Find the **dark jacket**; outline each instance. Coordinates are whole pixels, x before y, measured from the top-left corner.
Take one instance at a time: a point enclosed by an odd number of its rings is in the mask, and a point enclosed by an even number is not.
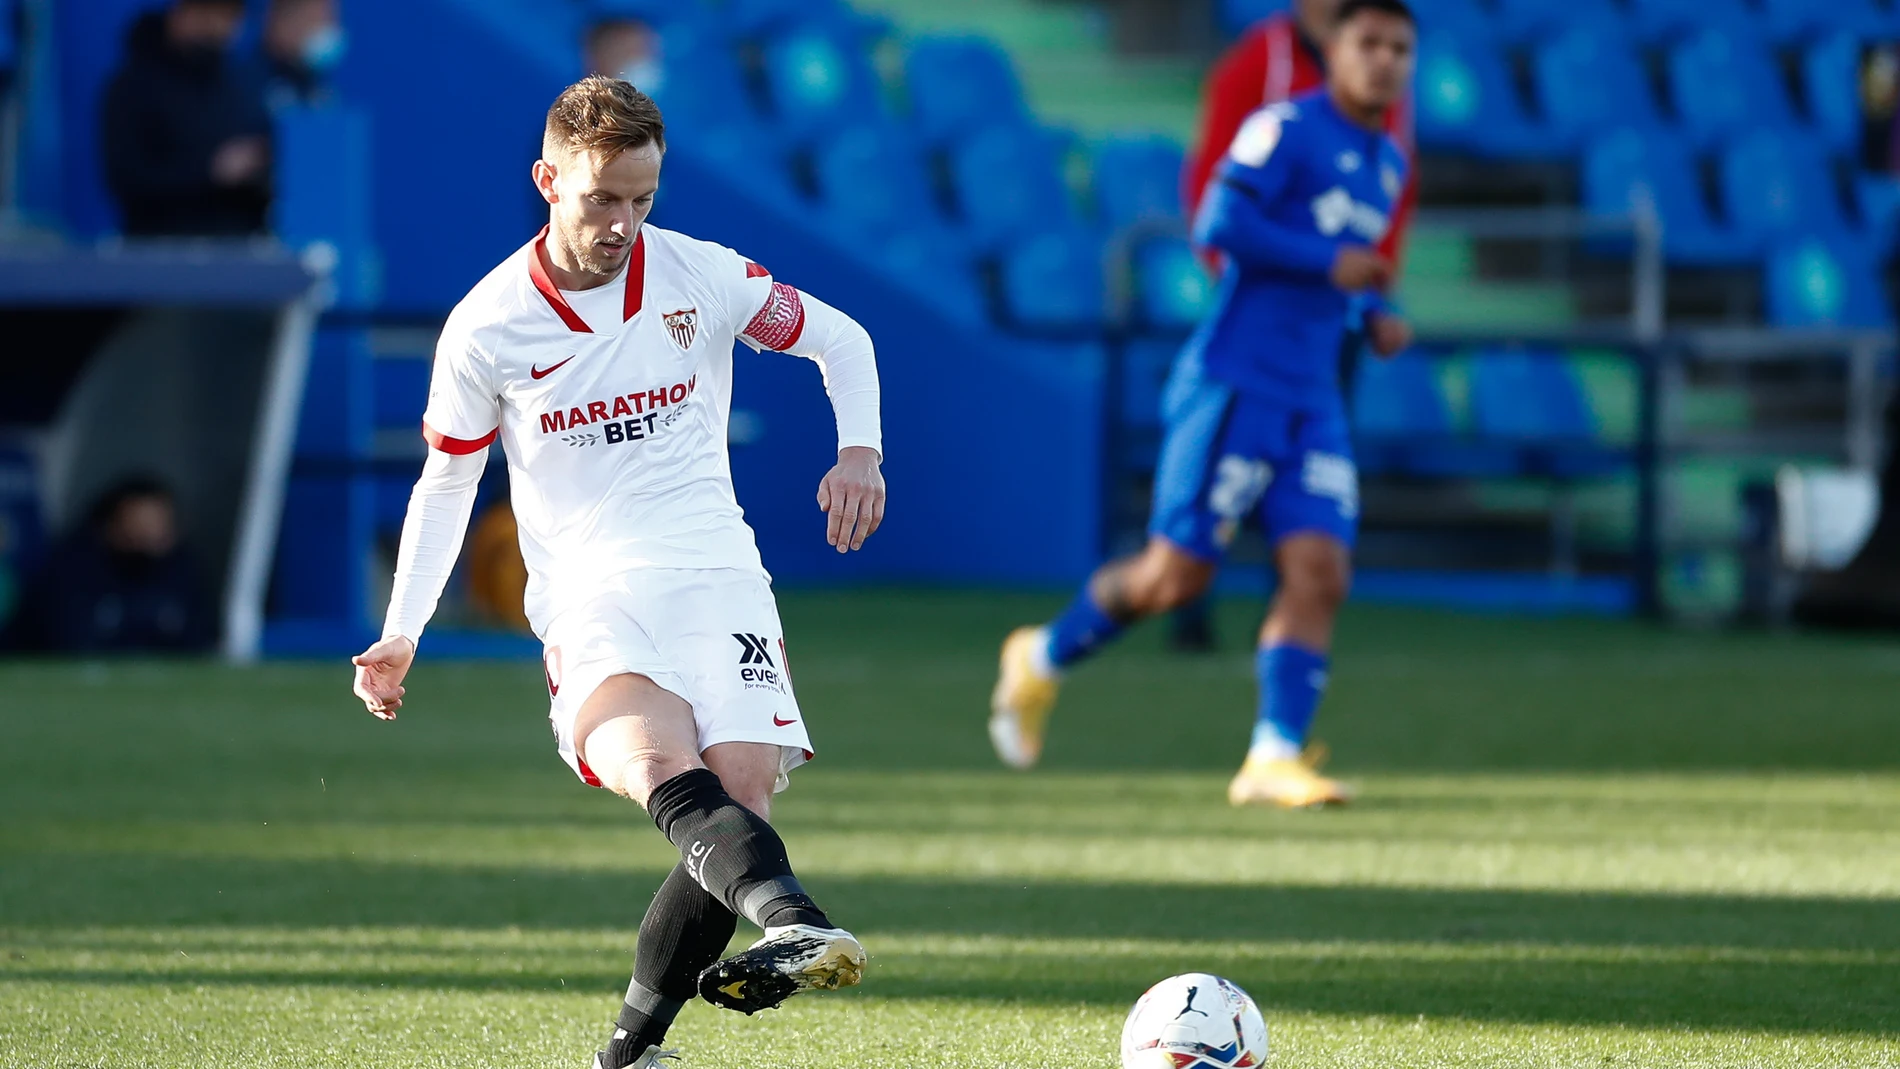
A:
[[[270,135],[271,127],[261,75],[232,55],[212,51],[186,52],[167,40],[163,10],[138,17],[128,33],[125,58],[103,97],[101,122],[102,150],[107,182],[122,209],[124,233],[135,236],[175,235],[224,236],[264,232],[271,193],[268,177],[244,187],[220,187],[211,176],[212,161],[219,148],[234,138]]]
[[[188,553],[181,548],[160,559],[113,552],[93,532],[84,530],[57,547],[42,566],[21,607],[19,632],[25,647],[51,652],[84,653],[189,652],[207,649],[214,638],[214,624],[206,612],[195,569]]]

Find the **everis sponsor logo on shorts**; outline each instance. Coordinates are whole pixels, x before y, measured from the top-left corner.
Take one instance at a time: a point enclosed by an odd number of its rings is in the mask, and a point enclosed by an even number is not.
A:
[[[741,647],[739,662],[741,679],[746,689],[764,689],[783,690],[783,677],[771,654],[769,640],[762,636],[734,632],[733,637]]]
[[[645,440],[676,421],[696,392],[695,376],[685,382],[577,405],[539,414],[540,430],[543,435],[558,434],[569,446],[582,447],[603,443],[611,445]]]

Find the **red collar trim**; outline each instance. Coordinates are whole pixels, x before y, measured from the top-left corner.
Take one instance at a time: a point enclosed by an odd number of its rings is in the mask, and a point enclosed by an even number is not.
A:
[[[550,229],[545,225],[533,242],[529,268],[531,279],[535,287],[571,331],[578,333],[593,333],[591,327],[572,308],[553,281],[548,268],[545,244]],[[645,248],[643,230],[636,238],[625,273],[625,296],[623,310],[623,322],[632,319],[642,309],[644,292]]]

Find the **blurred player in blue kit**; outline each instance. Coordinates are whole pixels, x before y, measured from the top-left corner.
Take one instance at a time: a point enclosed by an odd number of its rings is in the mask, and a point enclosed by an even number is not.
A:
[[[1336,360],[1349,316],[1359,316],[1374,352],[1389,357],[1410,344],[1411,329],[1383,300],[1393,265],[1377,251],[1406,182],[1406,157],[1385,131],[1387,114],[1409,90],[1414,63],[1416,20],[1403,0],[1343,0],[1328,51],[1325,89],[1256,111],[1240,128],[1195,221],[1195,240],[1222,253],[1227,263],[1215,309],[1179,356],[1162,400],[1166,435],[1158,466],[1149,542],[1140,554],[1101,567],[1065,611],[1047,625],[1017,629],[1004,643],[989,732],[1001,760],[1023,769],[1038,762],[1063,673],[1107,645],[1131,624],[1195,599],[1209,587],[1227,548],[1245,519],[1258,514],[1272,547],[1280,584],[1260,633],[1258,717],[1247,759],[1228,790],[1231,803],[1301,807],[1348,802],[1347,785],[1321,775],[1306,740],[1326,685],[1335,620],[1348,592],[1359,508],[1357,479]]]

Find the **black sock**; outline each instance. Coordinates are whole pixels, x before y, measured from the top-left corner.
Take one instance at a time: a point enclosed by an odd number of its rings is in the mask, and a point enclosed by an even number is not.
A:
[[[646,806],[661,830],[681,850],[685,871],[730,910],[763,927],[798,923],[826,928],[833,927],[793,876],[783,841],[767,822],[732,799],[712,771],[698,768],[675,777],[653,789]]]
[[[690,877],[682,863],[673,869],[655,895],[640,925],[633,975],[614,1035],[605,1052],[607,1069],[620,1069],[634,1062],[650,1046],[660,1044],[681,1008],[696,995],[696,977],[720,957],[735,931],[738,917]]]

